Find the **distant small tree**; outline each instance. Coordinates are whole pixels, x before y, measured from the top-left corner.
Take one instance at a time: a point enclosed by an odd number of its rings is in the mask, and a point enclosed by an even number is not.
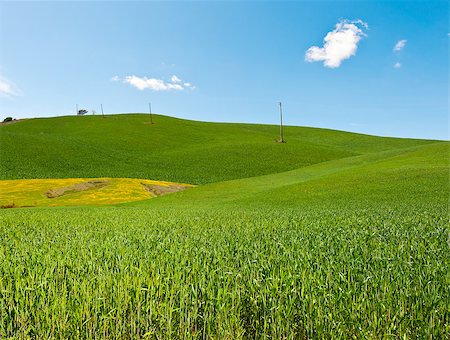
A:
[[[5,122],[9,122],[13,120],[13,118],[11,117],[7,117],[2,121]]]
[[[84,109],[80,109],[80,111],[79,109],[77,115],[84,115],[88,113],[88,111]]]

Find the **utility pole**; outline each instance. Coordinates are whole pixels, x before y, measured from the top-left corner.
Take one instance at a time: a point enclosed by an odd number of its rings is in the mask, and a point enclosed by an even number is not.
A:
[[[78,104],[76,104],[76,115],[78,115]]]
[[[149,110],[150,120],[150,124],[153,124],[152,114],[151,103],[150,101],[149,103]]]
[[[102,116],[104,119],[104,113],[102,103],[101,106]]]
[[[280,138],[279,142],[281,143],[285,143],[283,136],[283,130],[282,113],[282,102],[279,102],[280,118]]]

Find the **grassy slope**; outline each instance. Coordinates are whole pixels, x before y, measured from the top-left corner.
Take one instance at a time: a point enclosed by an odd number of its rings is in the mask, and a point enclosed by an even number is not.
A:
[[[273,142],[277,135],[276,126],[260,125],[207,123],[183,120],[162,116],[155,116],[156,125],[147,125],[147,115],[128,114],[108,116],[104,120],[101,116],[65,117],[28,120],[14,124],[0,126],[0,179],[100,177],[124,177],[143,178],[197,184],[209,183],[281,172],[349,156],[426,144],[433,141],[376,137],[323,129],[295,127],[286,127],[284,132],[289,143],[282,145]]]
[[[192,182],[208,183],[221,179],[243,178],[203,186],[153,200],[108,207],[11,209],[0,214],[0,288],[2,295],[0,334],[22,337],[95,337],[141,337],[145,336],[183,338],[262,338],[380,338],[384,336],[403,338],[444,338],[450,330],[448,251],[449,143],[372,137],[319,129],[287,128],[288,143],[282,146],[266,140],[276,134],[273,127],[189,122],[161,117],[160,137],[143,142],[129,153],[129,167],[116,162],[112,171],[128,176],[142,172],[155,177],[188,179]],[[89,170],[96,173],[102,161],[87,157],[89,167],[71,170],[72,158],[58,167],[56,161],[46,173],[55,177]],[[110,145],[99,141],[96,147],[111,163],[115,159],[108,156],[114,149],[118,158],[127,154],[122,143],[109,140]],[[151,158],[140,158],[152,142],[174,168],[165,170]],[[21,167],[21,155],[9,165],[27,176],[46,170],[33,165],[30,170]],[[129,121],[131,132],[140,129],[141,116],[117,116],[109,120]],[[77,138],[69,135],[61,150],[84,139],[81,130]],[[242,162],[221,173],[219,167],[237,159]],[[165,119],[168,126],[177,127],[177,135],[161,128]],[[157,170],[144,170],[142,165],[154,164]],[[165,149],[160,141],[168,139],[171,146]],[[241,138],[248,154],[238,148]],[[268,159],[278,164],[275,168],[266,165]],[[77,118],[59,118],[72,123]],[[255,174],[267,174],[259,177],[245,178]],[[8,131],[9,137],[20,132]]]
[[[301,208],[327,206],[344,207],[348,208],[352,206],[359,208],[376,204],[378,206],[384,202],[385,206],[414,205],[422,204],[434,206],[446,207],[449,201],[449,158],[450,144],[446,142],[437,142],[429,145],[373,153],[330,161],[282,173],[210,184],[148,202],[135,202],[134,205],[147,205],[154,207],[182,206],[187,207],[219,207],[228,206],[233,209],[246,208]]]
[[[274,338],[445,338],[450,332],[448,226],[449,169],[448,160],[449,143],[436,143],[430,145],[377,153],[333,161],[283,173],[211,184],[153,200],[108,207],[10,209],[0,216],[0,285],[3,299],[0,334],[21,336],[90,338],[100,335],[111,338],[152,336],[163,338],[260,338],[266,336]]]

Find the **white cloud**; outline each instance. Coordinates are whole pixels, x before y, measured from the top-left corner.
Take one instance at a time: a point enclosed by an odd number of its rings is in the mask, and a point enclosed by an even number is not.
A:
[[[395,52],[399,52],[400,51],[406,46],[407,40],[403,39],[404,40],[399,40],[395,45],[393,49]]]
[[[130,76],[123,77],[123,82],[131,85],[135,87],[140,90],[151,89],[149,90],[158,91],[183,90],[188,88],[192,89],[196,88],[190,83],[183,83],[181,79],[175,75],[172,76],[170,82],[167,82],[161,79],[143,77],[139,77],[134,75]],[[115,76],[111,79],[115,81]],[[119,80],[118,76],[116,80]]]
[[[22,91],[11,81],[5,77],[4,77],[0,75],[0,94],[1,96],[9,98],[22,95]]]
[[[335,29],[327,34],[324,39],[324,43],[323,47],[313,46],[308,49],[305,54],[305,60],[309,62],[323,61],[325,67],[336,68],[340,66],[343,60],[349,59],[350,57],[355,55],[357,50],[359,41],[366,36],[363,30],[368,28],[368,24],[360,20],[352,21],[342,20],[335,25]]]
[[[111,79],[111,81],[119,81],[120,79],[117,75],[115,77],[114,75]]]
[[[181,81],[182,80],[175,75],[174,74],[171,78],[171,81],[174,83],[180,83]]]
[[[401,68],[402,64],[398,62],[394,64],[394,68],[398,69]]]

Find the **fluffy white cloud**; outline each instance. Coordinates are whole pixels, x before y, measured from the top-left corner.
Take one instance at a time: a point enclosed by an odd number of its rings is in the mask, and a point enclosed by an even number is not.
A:
[[[393,49],[394,51],[398,52],[400,51],[406,46],[407,40],[403,39],[404,40],[399,40],[395,45]]]
[[[149,90],[159,91],[182,90],[189,88],[194,89],[195,87],[190,83],[183,83],[181,79],[175,75],[172,76],[170,82],[167,82],[161,79],[143,77],[133,76],[127,76],[123,78],[123,82],[131,85],[135,87],[140,90],[151,89]],[[112,80],[114,81],[119,80],[119,78],[113,77]]]
[[[342,20],[335,25],[335,29],[327,34],[324,39],[324,43],[323,47],[313,46],[306,51],[305,60],[309,62],[323,61],[325,66],[331,68],[336,68],[340,66],[343,60],[349,59],[350,57],[355,55],[360,41],[366,35],[363,30],[368,28],[368,24],[360,20],[352,21]]]
[[[1,96],[9,98],[17,96],[21,96],[22,94],[21,90],[11,81],[5,77],[4,77],[0,75],[0,94]]]
[[[397,61],[394,65],[394,68],[398,69],[401,68],[402,64],[398,62]]]

